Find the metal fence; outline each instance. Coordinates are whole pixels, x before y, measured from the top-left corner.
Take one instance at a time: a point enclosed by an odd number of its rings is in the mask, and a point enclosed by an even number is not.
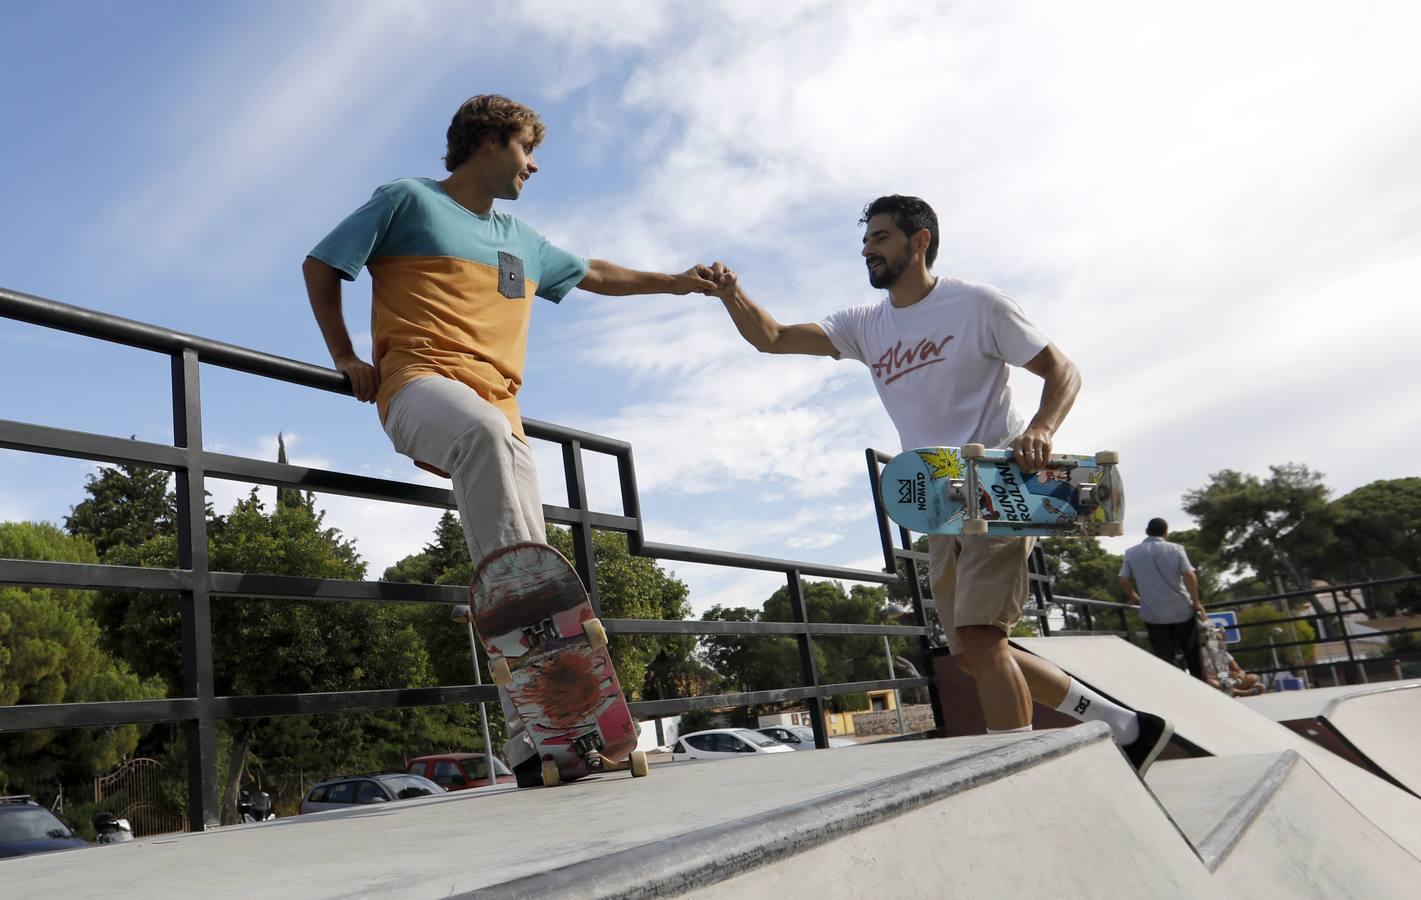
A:
[[[1385,640],[1391,648],[1390,638],[1421,633],[1421,627],[1369,628],[1362,634],[1349,625],[1349,617],[1375,620],[1381,611],[1375,601],[1375,591],[1380,588],[1409,584],[1421,584],[1421,575],[1403,576],[1297,590],[1211,603],[1206,608],[1210,612],[1261,606],[1278,606],[1284,615],[1241,623],[1241,629],[1256,634],[1256,629],[1269,628],[1265,642],[1229,646],[1231,654],[1265,650],[1274,656],[1272,667],[1252,667],[1250,671],[1262,675],[1285,672],[1331,670],[1335,682],[1352,684],[1369,682],[1368,666],[1420,662],[1419,655],[1395,652],[1367,653],[1357,645]],[[1333,656],[1321,661],[1284,665],[1277,661],[1276,652],[1294,647],[1324,649],[1339,645],[1345,650],[1345,658]],[[1281,635],[1284,627],[1296,622],[1307,622],[1314,628],[1315,637],[1299,641],[1293,634],[1288,641],[1274,641],[1275,635]],[[1302,600],[1310,604],[1324,597],[1331,599],[1331,609],[1292,615],[1292,602]],[[1348,599],[1354,592],[1364,599]]]
[[[0,731],[182,722],[186,738],[189,829],[201,830],[218,825],[217,723],[225,719],[346,712],[497,700],[496,687],[475,685],[253,696],[217,696],[214,691],[211,604],[219,596],[267,599],[458,604],[466,600],[462,587],[310,578],[211,571],[208,556],[204,491],[208,479],[222,479],[448,509],[457,508],[448,489],[215,453],[203,448],[200,374],[206,364],[304,387],[349,395],[348,379],[334,370],[0,288],[0,317],[167,355],[171,371],[172,444],[154,443],[0,419],[0,448],[171,471],[175,474],[179,560],[174,569],[0,559],[0,585],[177,594],[182,608],[182,695],[158,700],[0,706]],[[923,600],[913,573],[921,555],[905,551],[913,599],[905,625],[865,625],[810,622],[801,578],[808,576],[885,584],[896,580],[890,556],[888,574],[646,541],[640,510],[632,447],[627,443],[539,421],[524,420],[527,436],[561,446],[568,495],[566,506],[544,505],[547,521],[571,527],[577,569],[600,616],[592,538],[594,528],[625,533],[631,553],[651,558],[783,573],[794,621],[781,623],[602,619],[609,633],[648,634],[793,636],[798,644],[802,681],[798,687],[632,703],[633,715],[644,718],[707,709],[796,701],[808,705],[817,746],[826,748],[825,701],[832,696],[882,689],[926,688],[939,725],[942,721],[935,687],[929,677],[893,678],[842,684],[823,684],[814,657],[815,638],[849,635],[917,637],[925,657],[930,642]],[[585,452],[604,453],[616,459],[622,509],[614,513],[589,509],[582,461]]]

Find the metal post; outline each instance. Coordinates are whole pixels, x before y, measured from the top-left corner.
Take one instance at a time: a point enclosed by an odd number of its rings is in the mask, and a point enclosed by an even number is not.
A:
[[[1342,636],[1353,671],[1353,676],[1359,678],[1361,683],[1366,684],[1367,680],[1364,667],[1356,658],[1345,619],[1337,605],[1334,591],[1334,611],[1337,615]]]
[[[571,532],[573,541],[576,571],[583,582],[595,615],[601,617],[602,611],[595,575],[593,529],[590,523],[585,519],[572,525]],[[569,507],[586,514],[588,507],[581,455],[581,441],[570,440],[562,446]]]
[[[491,739],[485,702],[481,700],[478,704],[485,750],[487,774],[490,786],[497,783],[494,771],[493,759],[495,755]],[[472,609],[466,619],[466,626],[471,647],[471,653],[475,685],[482,685],[478,651],[478,644],[472,622]]]
[[[814,656],[812,637],[807,631],[797,636],[805,686],[813,688],[816,693],[807,701],[811,715],[816,747],[825,750],[828,746],[827,726],[824,720],[825,706]],[[809,621],[799,569],[793,569],[787,573],[788,596],[794,621],[806,626]]]
[[[906,730],[902,706],[901,692],[894,687],[895,708],[898,722],[898,731],[900,735],[905,734]],[[888,635],[882,635],[885,649],[885,655],[888,667],[888,679],[896,680],[895,668]]]
[[[185,449],[184,467],[175,474],[177,525],[178,567],[191,572],[191,590],[181,591],[181,612],[183,693],[196,700],[197,717],[183,721],[186,742],[188,797],[188,824],[191,831],[203,831],[221,824],[218,798],[217,743],[213,665],[205,484],[202,456],[199,362],[196,350],[186,349],[171,356],[174,446]]]

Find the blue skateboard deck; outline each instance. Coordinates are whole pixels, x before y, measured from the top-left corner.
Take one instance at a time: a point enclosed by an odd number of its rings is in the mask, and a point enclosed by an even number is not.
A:
[[[986,534],[998,536],[1122,535],[1125,491],[1117,469],[1118,454],[1104,452],[1094,455],[1054,455],[1039,472],[1024,473],[1014,460],[1012,451],[989,449],[971,443],[962,448],[939,447],[908,450],[894,457],[882,470],[880,484],[885,511],[891,519],[911,531],[923,534]]]

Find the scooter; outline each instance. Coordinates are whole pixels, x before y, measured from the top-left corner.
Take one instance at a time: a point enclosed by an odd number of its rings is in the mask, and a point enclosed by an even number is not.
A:
[[[236,804],[241,823],[259,822],[273,820],[277,818],[272,808],[272,802],[269,794],[263,791],[258,791],[253,794],[246,791],[242,791]]]
[[[112,812],[98,812],[92,817],[91,822],[97,834],[96,843],[100,845],[121,843],[134,840],[133,830],[130,822],[125,818],[116,818]]]

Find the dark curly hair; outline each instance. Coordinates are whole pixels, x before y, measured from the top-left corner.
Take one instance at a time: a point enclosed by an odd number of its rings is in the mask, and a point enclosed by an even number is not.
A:
[[[909,238],[924,228],[930,232],[930,240],[926,254],[926,266],[931,269],[937,256],[939,247],[939,231],[938,220],[934,211],[923,199],[902,195],[889,195],[875,199],[865,207],[858,224],[865,225],[874,215],[891,214],[895,224]]]
[[[452,172],[483,144],[491,140],[504,144],[525,127],[532,126],[535,147],[541,143],[546,133],[545,125],[532,109],[500,95],[487,94],[475,96],[465,101],[453,116],[447,134],[447,150],[444,159],[446,170]]]

